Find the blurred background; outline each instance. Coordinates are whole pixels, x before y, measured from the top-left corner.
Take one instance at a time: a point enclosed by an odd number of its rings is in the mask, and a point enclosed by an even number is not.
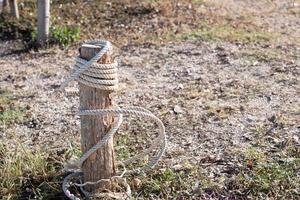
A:
[[[76,41],[91,38],[106,38],[111,40],[120,45],[136,43],[164,43],[173,40],[182,40],[195,38],[212,39],[219,39],[231,41],[250,41],[259,40],[260,42],[269,41],[277,42],[280,38],[280,42],[284,43],[299,42],[299,28],[295,26],[298,22],[299,6],[299,2],[294,0],[286,1],[267,0],[257,1],[241,1],[227,0],[223,1],[213,0],[208,1],[202,0],[173,0],[157,1],[153,0],[137,1],[124,0],[120,1],[64,1],[52,0],[50,8],[50,19],[48,44],[70,45]],[[21,40],[25,46],[30,47],[37,39],[37,5],[36,1],[24,0],[17,2],[18,14],[19,18],[17,21],[8,7],[4,7],[1,15],[0,36],[2,40]]]

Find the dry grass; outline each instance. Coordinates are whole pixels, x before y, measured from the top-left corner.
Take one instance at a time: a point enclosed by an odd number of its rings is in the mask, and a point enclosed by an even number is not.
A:
[[[0,171],[0,175],[1,179],[0,184],[1,187],[0,194],[4,199],[21,199],[34,198],[38,197],[47,198],[47,192],[41,194],[42,188],[46,186],[48,190],[55,191],[59,191],[60,190],[56,187],[60,185],[60,182],[54,182],[52,181],[55,175],[57,175],[57,169],[60,169],[55,165],[59,165],[54,160],[50,160],[48,151],[43,152],[39,150],[35,152],[29,150],[20,144],[18,144],[14,147],[14,151],[10,151],[6,145],[0,143],[1,147],[0,156],[1,156]],[[53,194],[54,197],[57,194]]]

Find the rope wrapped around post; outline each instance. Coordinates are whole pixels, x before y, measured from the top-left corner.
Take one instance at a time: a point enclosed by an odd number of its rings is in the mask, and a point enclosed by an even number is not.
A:
[[[101,140],[86,152],[82,156],[80,159],[71,162],[65,166],[65,171],[72,173],[65,178],[63,182],[63,191],[69,199],[76,200],[80,199],[70,192],[69,189],[72,184],[80,187],[82,192],[88,197],[92,196],[82,188],[87,185],[93,185],[114,180],[120,180],[127,173],[134,173],[145,172],[154,167],[165,151],[167,142],[164,125],[161,120],[149,111],[140,107],[133,107],[125,108],[115,107],[117,108],[110,109],[80,110],[78,113],[79,116],[90,115],[100,116],[106,114],[111,114],[115,115],[116,119],[110,130],[108,132]],[[81,171],[81,167],[85,160],[91,156],[95,152],[106,144],[114,135],[122,124],[123,115],[135,115],[152,121],[158,125],[159,133],[156,139],[154,139],[150,147],[135,156],[123,161],[118,161],[117,164],[123,166],[123,172],[117,174],[109,179],[102,179],[95,182],[87,182],[83,183],[82,178],[83,174]],[[96,62],[112,47],[109,41],[101,40],[93,40],[91,41],[84,41],[82,45],[89,46],[87,45],[102,47],[102,48],[92,59],[88,61],[77,56],[75,62],[74,71],[66,81],[61,85],[60,90],[63,90],[71,81],[76,80],[81,83],[86,85],[104,90],[115,91],[118,86],[117,69],[118,63],[116,62],[109,64],[100,64]],[[146,165],[140,168],[129,170],[127,170],[125,166],[148,155],[155,150],[156,155],[151,158]],[[122,180],[122,184],[126,187],[126,192],[125,197],[131,194],[130,188],[126,181],[127,180]],[[72,183],[72,179],[76,179],[81,183]],[[106,194],[99,194],[100,196]]]

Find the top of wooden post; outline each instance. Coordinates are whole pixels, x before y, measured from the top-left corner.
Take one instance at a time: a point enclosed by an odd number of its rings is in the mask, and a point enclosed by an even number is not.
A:
[[[80,48],[79,49],[80,57],[86,60],[89,60],[93,58],[103,47],[102,45],[83,44],[82,44]],[[113,46],[96,62],[101,63],[112,63],[115,57],[116,57],[115,48],[114,49]]]

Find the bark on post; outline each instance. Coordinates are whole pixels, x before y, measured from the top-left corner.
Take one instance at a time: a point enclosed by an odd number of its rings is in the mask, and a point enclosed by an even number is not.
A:
[[[84,182],[89,181],[96,181],[105,178],[109,178],[115,175],[115,162],[113,144],[113,137],[104,147],[100,149],[88,158],[83,164],[82,169],[84,176]],[[85,152],[91,148],[95,144],[104,137],[110,128],[113,122],[113,117],[110,115],[105,115],[101,116],[81,116],[81,139],[82,151]],[[110,108],[112,105],[112,92],[90,87],[79,83],[80,97],[80,109],[99,109]],[[89,60],[97,53],[101,50],[101,47],[82,46],[80,49],[80,56],[85,59]],[[85,189],[93,193],[97,193],[105,189],[112,189],[112,185],[108,183],[96,185],[87,186]],[[109,50],[97,63],[113,63],[112,50]]]
[[[50,0],[37,0],[38,16],[37,14],[38,20],[37,28],[38,34],[38,43],[40,46],[44,46],[46,43],[48,39],[49,33],[50,14]]]
[[[9,0],[10,10],[12,16],[18,19],[19,19],[19,13],[18,9],[17,0]]]

